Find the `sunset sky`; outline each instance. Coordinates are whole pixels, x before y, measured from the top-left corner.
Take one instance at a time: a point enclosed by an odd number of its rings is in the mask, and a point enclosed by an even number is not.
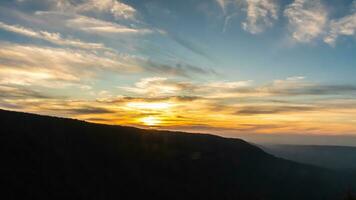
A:
[[[252,134],[303,135],[323,136],[328,135],[356,135],[356,1],[343,0],[147,0],[0,0],[0,108],[73,118],[100,123],[217,134],[230,137]]]

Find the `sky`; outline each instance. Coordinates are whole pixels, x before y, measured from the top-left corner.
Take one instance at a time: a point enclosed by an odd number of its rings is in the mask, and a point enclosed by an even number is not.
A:
[[[170,130],[217,134],[227,137],[240,137],[262,142],[347,144],[356,146],[356,39],[356,1],[346,0],[132,0],[1,0],[0,5],[0,109],[29,112],[85,120],[90,122]]]

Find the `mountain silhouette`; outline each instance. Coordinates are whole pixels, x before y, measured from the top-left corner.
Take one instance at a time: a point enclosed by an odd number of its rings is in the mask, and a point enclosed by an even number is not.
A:
[[[343,199],[345,193],[351,190],[354,179],[347,173],[302,164],[274,157],[266,153],[259,148],[239,139],[232,139],[204,134],[194,134],[177,132],[146,130],[129,127],[94,124],[76,120],[30,114],[0,110],[1,186],[2,190],[1,195],[5,199],[86,199],[214,199],[221,200],[225,199],[270,200],[302,200]]]

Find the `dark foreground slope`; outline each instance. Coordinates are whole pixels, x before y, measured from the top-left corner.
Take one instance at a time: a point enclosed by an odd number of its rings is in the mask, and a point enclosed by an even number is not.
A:
[[[352,170],[356,170],[356,147],[334,146],[308,145],[281,145],[265,144],[260,147],[267,152],[278,157],[287,159],[302,163],[305,163],[317,166],[333,169]]]
[[[312,199],[340,199],[348,186],[348,180],[341,174],[331,171],[292,162],[276,158],[265,153],[258,148],[238,139],[229,139],[208,135],[151,131],[125,127],[100,125],[74,120],[49,117],[5,111],[0,111],[1,192],[1,196],[7,199],[111,199],[185,199],[271,199],[275,200]]]

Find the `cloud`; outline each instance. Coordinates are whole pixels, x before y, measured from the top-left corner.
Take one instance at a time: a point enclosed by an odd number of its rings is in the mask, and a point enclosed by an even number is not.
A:
[[[212,75],[216,73],[213,70],[180,62],[169,64],[152,61],[148,58],[118,53],[114,50],[107,48],[101,43],[87,43],[80,40],[63,37],[61,33],[44,31],[29,28],[18,25],[12,25],[1,23],[0,28],[13,32],[30,37],[44,40],[60,46],[81,48],[83,50],[71,50],[64,48],[41,47],[32,45],[22,45],[12,46],[18,49],[20,53],[16,56],[15,49],[9,49],[9,45],[2,51],[3,55],[8,54],[7,65],[22,65],[21,71],[18,69],[11,71],[11,78],[4,78],[3,82],[32,85],[35,82],[44,82],[31,79],[29,76],[41,78],[48,80],[55,80],[63,76],[69,82],[79,82],[86,78],[91,78],[104,71],[107,72],[124,73],[131,72],[145,72],[157,75],[163,74],[173,76],[189,77],[200,74],[205,75]],[[136,19],[137,12],[134,8],[119,1],[110,0],[98,1],[87,0],[81,1],[72,0],[50,1],[43,1],[45,11],[35,11],[32,17],[37,19],[33,26],[47,26],[49,30],[62,30],[65,32],[72,32],[78,30],[96,34],[101,40],[106,42],[110,39],[126,44],[121,51],[137,51],[135,44],[134,38],[124,38],[129,40],[129,46],[127,41],[120,38],[107,38],[107,36],[117,37],[119,33],[121,37],[151,33],[154,32]],[[28,51],[29,47],[33,47],[39,53],[33,56],[37,59],[26,58],[24,51]],[[105,15],[101,15],[101,12],[113,14],[121,20],[113,20]],[[34,1],[40,5],[40,1],[34,0],[28,0],[28,6]],[[83,34],[86,38],[92,37],[79,31],[78,35]],[[199,50],[193,46],[191,48],[198,52]],[[22,82],[21,77],[27,77]],[[51,66],[49,70],[44,66]],[[80,68],[84,71],[79,74]],[[25,64],[30,69],[25,69]],[[29,55],[35,54],[29,51]],[[49,72],[52,70],[57,72],[55,73]],[[6,61],[3,56],[2,60]],[[71,59],[70,54],[73,55]]]
[[[335,131],[355,130],[353,118],[356,112],[356,103],[353,98],[347,99],[351,91],[356,91],[355,87],[319,85],[307,82],[303,77],[292,77],[282,80],[278,80],[266,85],[254,85],[250,82],[244,81],[197,83],[158,77],[153,77],[140,80],[131,87],[126,86],[121,89],[132,92],[128,95],[122,96],[108,95],[104,98],[98,98],[93,100],[85,99],[74,100],[69,98],[52,97],[40,91],[31,91],[21,86],[4,86],[0,84],[0,107],[16,109],[24,111],[74,117],[100,123],[132,125],[146,127],[143,120],[149,117],[154,118],[157,122],[156,128],[175,130],[188,130],[196,132],[200,131],[229,134],[240,133],[296,133],[300,132],[307,133],[335,133]],[[309,96],[309,87],[318,88],[329,88],[325,90],[312,92],[313,97]],[[236,94],[235,98],[221,98],[217,96],[227,94]],[[299,90],[305,93],[284,93],[287,88],[291,90]],[[333,97],[329,94],[339,94],[343,96]],[[334,90],[340,90],[339,93],[330,93]],[[242,94],[246,96],[237,96]],[[299,95],[303,95],[301,99]]]
[[[66,23],[67,26],[71,28],[79,29],[83,31],[92,33],[113,34],[143,34],[152,33],[152,30],[148,29],[141,29],[133,28],[115,23],[101,20],[89,17],[83,16],[76,16],[75,18],[69,19]]]
[[[55,72],[55,74],[49,70],[41,69],[33,70],[35,69],[28,69],[8,68],[4,68],[0,69],[0,84],[9,85],[19,85],[23,86],[38,85],[52,86],[53,87],[60,86],[64,87],[68,85],[68,83],[75,82],[77,81],[76,77],[67,75],[60,72]],[[67,82],[67,85],[66,83],[62,83],[62,81]]]
[[[246,0],[247,8],[247,14],[246,21],[242,23],[242,27],[244,30],[249,32],[253,34],[261,33],[265,28],[270,27],[272,26],[274,21],[278,19],[278,7],[277,3],[273,0]]]
[[[0,85],[0,96],[2,100],[7,99],[23,99],[21,100],[28,99],[45,99],[56,98],[49,95],[44,94],[38,91],[32,90],[28,88],[24,87],[18,87],[10,86]]]
[[[194,42],[191,41],[183,38],[175,34],[171,34],[171,33],[164,32],[164,36],[165,35],[169,37],[176,42],[185,48],[196,54],[204,57],[210,59],[212,59],[211,55],[210,55],[199,45]]]
[[[268,106],[247,106],[240,109],[236,112],[236,114],[241,115],[250,115],[269,114],[277,114],[284,113],[303,112],[312,111],[316,110],[320,110],[320,108],[309,106],[299,106],[283,105],[285,106],[277,105],[273,105]]]
[[[148,57],[135,56],[108,50],[100,43],[87,43],[84,38],[93,38],[106,42],[119,41],[124,37],[126,43],[131,45],[136,42],[130,36],[138,36],[156,31],[140,21],[140,14],[132,7],[119,1],[59,0],[52,3],[47,10],[35,12],[28,11],[22,16],[30,16],[34,18],[27,21],[32,27],[13,24],[0,23],[1,29],[25,36],[46,41],[55,44],[50,47],[26,44],[0,42],[0,107],[49,114],[74,117],[104,123],[143,126],[142,118],[153,117],[160,123],[157,127],[177,130],[181,128],[232,133],[238,132],[283,133],[295,132],[318,133],[327,133],[349,131],[355,131],[354,118],[356,111],[356,86],[351,84],[327,84],[311,82],[301,76],[291,77],[262,84],[256,83],[250,80],[233,80],[219,81],[206,76],[217,74],[214,70],[177,61],[172,62],[156,61]],[[314,1],[307,2],[296,0],[286,8],[285,14],[288,18],[291,32],[297,36],[293,40],[304,42],[322,38],[332,45],[339,37],[354,35],[353,13],[328,22],[326,12],[320,2]],[[245,30],[253,34],[260,33],[273,25],[278,19],[279,6],[277,1],[257,0],[218,0],[219,4],[222,8],[226,19],[241,13],[246,15],[242,25]],[[201,46],[181,37],[171,38],[193,53],[209,57]],[[326,21],[316,34],[312,26],[320,24],[317,17],[320,13],[325,14]],[[124,52],[145,53],[133,47],[115,44]],[[131,77],[122,77],[130,72],[142,78],[142,74],[153,77],[140,79],[130,84]],[[146,37],[142,37],[138,46],[146,45]],[[81,40],[73,39],[67,33],[75,33]],[[206,81],[192,78],[201,75]],[[65,94],[69,97],[54,96],[51,94]],[[179,60],[173,55],[170,60]],[[118,82],[122,83],[115,89],[109,89],[117,86]],[[104,92],[102,87],[109,87]],[[160,36],[168,33],[162,31]],[[305,22],[307,30],[303,30]],[[162,54],[156,51],[154,55]],[[78,94],[77,89],[83,90]]]
[[[200,100],[204,99],[203,97],[193,96],[180,96],[169,95],[165,96],[143,96],[141,97],[125,96],[114,97],[102,99],[96,99],[97,102],[105,103],[109,104],[113,104],[131,102],[167,102],[165,101],[171,102],[169,101],[178,102],[191,102]],[[121,89],[127,89],[124,87],[118,87]],[[139,94],[143,94],[145,93],[141,93]]]
[[[174,96],[191,96],[191,94],[195,94],[202,97],[206,97],[223,98],[227,95],[236,95],[236,93],[244,91],[251,85],[251,81],[222,82],[196,83],[192,82],[182,81],[171,79],[164,77],[152,77],[150,78],[145,78],[135,83],[135,87],[125,86],[120,86],[119,88],[131,93],[142,95],[149,97],[165,97],[173,95]]]
[[[338,37],[343,36],[351,36],[355,35],[356,27],[356,13],[354,13],[343,17],[339,19],[333,20],[330,22],[329,29],[327,36],[324,37],[324,42],[325,42],[333,46],[334,46]]]
[[[283,14],[288,18],[290,31],[292,32],[292,37],[295,41],[300,42],[307,43],[312,41],[316,39],[323,39],[324,42],[332,46],[335,46],[337,39],[341,36],[351,36],[355,35],[356,27],[356,14],[354,8],[351,9],[351,13],[340,18],[336,19],[330,19],[326,6],[324,6],[320,0],[313,0],[309,1],[303,0],[296,0],[286,8]],[[356,0],[353,4],[353,8],[356,4]]]
[[[101,1],[95,0],[23,0],[19,3],[40,4],[50,10],[54,10],[62,12],[83,13],[88,13],[100,15],[108,15],[112,16],[116,19],[135,20],[137,13],[136,9],[129,5],[124,3],[119,0],[99,0]]]
[[[283,90],[277,91],[279,90],[274,91],[275,94],[294,95],[334,95],[347,94],[351,94],[356,92],[356,86],[354,85],[311,85],[303,88],[296,88],[288,90]]]
[[[82,1],[74,0],[62,0],[58,1],[44,0],[51,5],[43,11],[35,11],[36,16],[41,16],[41,20],[46,21],[48,17],[57,24],[59,23],[70,28],[92,33],[109,34],[141,34],[152,33],[153,31],[148,28],[143,28],[146,26],[136,17],[138,13],[134,7],[117,0],[80,0]]]
[[[71,114],[80,115],[100,114],[111,114],[115,112],[115,111],[104,108],[98,107],[87,106],[84,106],[77,108],[62,109],[60,110]]]
[[[75,9],[79,12],[91,11],[96,12],[104,12],[112,14],[116,19],[127,19],[134,20],[136,15],[136,9],[118,0],[99,0],[101,1],[95,0],[85,0],[84,3],[77,5]]]
[[[284,11],[284,15],[288,18],[289,28],[292,33],[292,37],[295,41],[300,42],[305,42],[303,43],[309,42],[323,34],[323,33],[328,21],[328,13],[324,5],[318,0],[294,0],[294,2],[289,5]]]
[[[153,77],[149,78],[146,78],[142,79],[136,83],[135,82],[135,87],[119,87],[119,88],[129,92],[147,96],[149,97],[158,96],[162,97],[163,96],[179,94],[181,92],[189,91],[193,89],[193,85],[189,83],[179,82],[168,80],[168,78],[160,77]]]
[[[222,82],[213,82],[205,84],[206,87],[210,88],[214,88],[218,90],[219,89],[229,89],[244,88],[250,86],[252,82],[251,80],[247,81],[234,81],[226,82],[228,81]]]
[[[228,3],[228,0],[216,0],[216,1],[224,13],[225,15],[226,11],[226,7]]]
[[[52,85],[59,81],[59,85],[67,83],[78,83],[83,79],[92,78],[96,76],[100,70],[113,71],[111,72],[130,73],[140,71],[140,67],[135,64],[136,62],[134,58],[128,56],[112,54],[106,55],[107,54],[102,55],[92,52],[78,50],[57,48],[44,47],[31,45],[23,45],[8,43],[1,43],[0,56],[0,82],[4,83],[5,82],[21,84],[25,85],[38,84]]]
[[[126,86],[121,86],[119,88],[132,93],[152,97],[166,97],[171,95],[176,96],[190,96],[190,94],[195,94],[195,96],[203,97],[209,99],[215,99],[244,98],[288,97],[309,96],[330,96],[351,95],[356,94],[356,85],[334,85],[318,84],[310,82],[304,80],[304,77],[292,77],[282,80],[276,80],[271,83],[264,85],[253,85],[251,80],[243,81],[219,82],[219,81],[204,83],[185,82],[161,77],[154,77],[142,79],[136,83],[134,87]]]
[[[275,80],[272,84],[258,88],[256,89],[259,91],[266,94],[271,95],[293,96],[306,95],[343,95],[352,94],[356,92],[356,85],[343,85],[341,84],[337,85],[317,84],[310,82],[305,81],[304,77],[291,77],[284,80]]]
[[[44,40],[52,43],[57,45],[68,46],[69,46],[86,49],[107,49],[103,44],[97,43],[93,43],[83,42],[77,39],[66,39],[62,37],[60,33],[53,33],[45,31],[35,31],[29,28],[27,28],[17,25],[11,25],[0,22],[0,29],[15,33],[29,37]]]
[[[242,28],[246,31],[252,34],[257,34],[263,32],[266,28],[271,27],[278,18],[278,14],[279,6],[275,0],[234,0],[236,1],[230,0],[215,0],[221,8],[225,16],[224,29],[222,30],[226,31],[226,27],[229,22],[234,16],[238,15],[239,11],[243,11],[246,12],[246,19],[241,24]],[[227,9],[230,7],[231,9]]]
[[[351,13],[340,18],[336,19],[330,19],[329,12],[326,6],[321,0],[292,0],[294,1],[285,7],[283,13],[288,21],[288,27],[291,35],[291,39],[295,42],[308,43],[318,39],[322,39],[326,43],[334,47],[339,36],[354,36],[356,31],[356,1],[354,1],[351,7]],[[225,31],[229,22],[236,16],[240,15],[241,11],[246,12],[246,19],[241,22],[242,29],[252,34],[258,34],[273,26],[273,25],[279,18],[279,8],[280,6],[276,0],[215,0],[223,12],[225,20],[223,31]]]
[[[148,71],[152,73],[163,74],[171,76],[191,77],[195,75],[215,75],[217,74],[214,70],[210,69],[203,68],[196,66],[195,66],[188,64],[184,64],[178,63],[174,65],[168,64],[163,64],[151,61],[146,59],[144,62],[143,67]]]
[[[137,57],[128,55],[109,52],[96,52],[80,50],[61,48],[46,47],[31,45],[24,45],[9,43],[0,43],[2,48],[0,50],[0,83],[5,84],[30,85],[42,85],[54,87],[64,87],[73,84],[79,84],[85,81],[99,78],[100,74],[104,72],[109,72],[117,74],[127,73],[128,74],[144,72],[154,74],[186,77],[190,77],[194,75],[205,75],[214,74],[210,71],[199,67],[188,65],[178,64],[174,66],[167,65],[153,62],[144,58]]]

